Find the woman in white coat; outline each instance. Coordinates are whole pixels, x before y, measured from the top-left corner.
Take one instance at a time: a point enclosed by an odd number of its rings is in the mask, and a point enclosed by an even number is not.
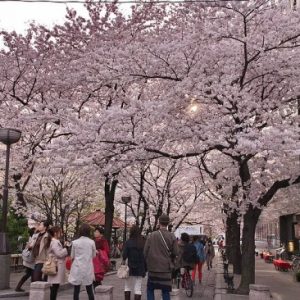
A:
[[[48,253],[48,257],[53,257],[57,263],[57,274],[55,275],[48,275],[48,277],[47,281],[52,284],[50,288],[50,300],[56,300],[59,287],[59,286],[65,282],[65,258],[67,257],[68,253],[67,249],[63,247],[60,241],[59,240],[61,236],[61,230],[59,227],[55,226],[48,230],[48,234],[51,241]]]
[[[79,230],[79,234],[80,238],[72,242],[71,258],[73,260],[71,268],[69,277],[69,281],[74,287],[74,293],[73,300],[79,300],[80,286],[85,284],[89,300],[94,300],[93,286],[94,276],[94,272],[93,259],[96,255],[96,251],[95,242],[90,238],[91,229],[89,225],[83,224]]]

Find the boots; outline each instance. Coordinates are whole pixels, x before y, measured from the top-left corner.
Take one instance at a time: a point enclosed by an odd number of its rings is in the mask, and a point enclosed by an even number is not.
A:
[[[134,300],[141,300],[141,295],[136,295],[135,293],[134,298]]]
[[[23,288],[22,290],[21,288],[23,284],[24,284],[27,279],[24,275],[20,280],[16,288],[15,289],[16,292],[24,292]]]
[[[125,297],[125,300],[130,300],[131,292],[129,291],[125,291],[124,293]]]

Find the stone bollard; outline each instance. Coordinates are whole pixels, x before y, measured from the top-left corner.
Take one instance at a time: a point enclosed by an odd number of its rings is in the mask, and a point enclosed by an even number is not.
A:
[[[49,300],[50,298],[50,288],[51,284],[46,282],[38,281],[36,282],[31,283],[30,288],[29,300]]]
[[[10,281],[10,273],[11,259],[11,255],[8,255],[0,254],[0,268],[1,272],[0,281],[0,290],[9,289]],[[1,238],[1,234],[0,236]],[[1,252],[1,248],[0,250]]]
[[[180,300],[180,290],[178,289],[172,289],[172,291],[170,293],[170,299],[173,300]]]
[[[250,284],[249,287],[250,291],[249,296],[249,300],[269,300],[271,299],[271,295],[269,286],[262,285],[256,284]]]
[[[95,290],[96,297],[94,298],[97,300],[113,300],[113,286],[109,286],[101,285],[99,286],[97,286]]]

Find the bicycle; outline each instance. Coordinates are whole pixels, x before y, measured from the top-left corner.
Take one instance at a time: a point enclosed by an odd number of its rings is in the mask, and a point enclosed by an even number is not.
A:
[[[293,271],[298,272],[296,271],[300,271],[300,257],[296,255],[293,255],[292,258],[292,267],[291,267]]]
[[[194,289],[194,285],[190,274],[190,267],[184,267],[184,272],[182,275],[179,270],[177,277],[177,287],[179,290],[180,286],[180,280],[181,282],[181,287],[184,288],[186,293],[187,297],[192,297]]]

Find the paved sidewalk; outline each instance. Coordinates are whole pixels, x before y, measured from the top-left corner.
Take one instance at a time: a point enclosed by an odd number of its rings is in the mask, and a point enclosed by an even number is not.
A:
[[[213,300],[214,295],[215,275],[214,270],[207,271],[204,267],[203,277],[202,284],[196,284],[194,294],[192,298],[188,298],[183,291],[181,291],[180,300],[194,299]],[[119,279],[115,274],[104,279],[103,284],[106,285],[111,285],[114,287],[113,296],[114,300],[124,300],[124,280]],[[58,300],[68,300],[72,299],[72,290],[67,290],[69,291],[64,291],[59,294]],[[143,282],[143,287],[144,293],[142,297],[143,300],[146,299],[146,278]],[[84,300],[88,299],[85,291],[83,290],[81,293],[80,299]],[[156,296],[156,300],[160,300],[161,298],[157,290]]]
[[[213,300],[214,295],[215,279],[215,273],[214,269],[208,271],[204,265],[203,268],[203,277],[202,284],[196,283],[194,294],[192,298],[188,298],[182,290],[181,293],[180,300],[194,299],[209,300]],[[114,294],[114,300],[124,300],[124,280],[118,279],[116,274],[105,277],[103,284],[106,285],[112,285],[114,288],[113,296]],[[72,288],[64,291],[60,291],[57,300],[72,300]],[[28,300],[29,298],[28,296],[24,297],[5,298],[1,298],[0,300],[10,300],[14,299],[19,300]],[[15,282],[17,282],[21,275],[14,273],[12,277],[14,283],[10,283],[13,288]],[[85,290],[83,288],[79,298],[82,300],[88,300]],[[143,284],[144,293],[141,299],[145,300],[146,279],[144,279]],[[29,282],[23,287],[27,290],[29,289]],[[160,300],[161,298],[158,292],[157,293],[156,300]]]
[[[274,299],[281,300],[295,300],[300,299],[300,282],[295,282],[293,279],[293,274],[291,271],[287,272],[282,272],[275,270],[274,265],[269,263],[265,263],[263,259],[256,257],[256,283],[265,285],[269,286]]]
[[[264,285],[269,286],[272,296],[274,300],[296,300],[300,299],[300,283],[294,281],[292,272],[282,272],[275,270],[273,263],[265,263],[264,260],[257,256],[255,259],[256,268],[255,277],[256,284]],[[216,273],[222,275],[217,275],[216,293],[215,300],[220,299],[224,300],[245,299],[249,299],[249,296],[244,296],[233,294],[226,294],[226,285],[223,278],[223,266],[221,262],[219,257],[217,257],[217,261],[219,260],[221,265],[217,268]],[[237,288],[239,284],[240,280],[240,275],[234,275],[234,287]]]

